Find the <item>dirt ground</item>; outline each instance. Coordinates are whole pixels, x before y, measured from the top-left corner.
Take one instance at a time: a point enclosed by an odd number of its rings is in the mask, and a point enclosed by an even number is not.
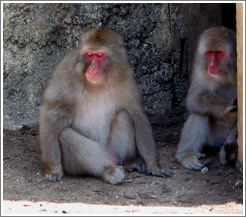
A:
[[[162,178],[142,175],[135,172],[131,173],[127,173],[126,178],[123,184],[115,186],[106,183],[99,179],[93,177],[81,176],[77,177],[68,175],[64,176],[61,182],[52,183],[47,181],[43,175],[43,169],[40,158],[40,154],[38,134],[38,126],[26,127],[19,130],[13,131],[4,131],[3,138],[3,193],[2,214],[37,214],[41,215],[50,214],[122,214],[126,215],[153,214],[243,214],[244,210],[243,205],[243,174],[233,165],[225,166],[221,166],[215,156],[212,163],[208,167],[208,172],[203,174],[199,171],[189,171],[183,168],[175,161],[174,156],[183,124],[186,118],[185,107],[180,105],[167,115],[150,117],[153,128],[156,141],[159,147],[161,166],[172,171],[174,175],[168,178]]]

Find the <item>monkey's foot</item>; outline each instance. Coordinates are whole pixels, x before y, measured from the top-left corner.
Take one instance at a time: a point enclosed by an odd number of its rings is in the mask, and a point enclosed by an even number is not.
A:
[[[226,165],[229,164],[234,163],[237,158],[238,152],[238,147],[237,142],[234,142],[230,144],[225,144],[222,146],[218,155],[219,155],[220,162],[222,165]]]
[[[166,177],[170,177],[174,174],[172,172],[162,169],[162,170],[156,167],[153,170],[153,168],[148,171],[146,165],[143,160],[139,158],[140,159],[136,159],[130,163],[124,165],[125,170],[129,172],[137,171],[138,172],[142,174],[153,175],[151,176],[156,176],[164,178]]]
[[[45,176],[47,180],[53,182],[60,181],[63,175],[63,170],[62,165],[59,164],[55,166],[54,165],[50,163],[46,163],[45,166]]]
[[[123,167],[122,166],[118,166],[112,165],[114,166],[111,166],[105,169],[105,170],[102,176],[103,180],[104,180],[109,183],[115,185],[123,183],[125,176],[125,172]]]
[[[169,171],[162,169],[163,170],[155,171],[150,171],[149,174],[150,175],[156,176],[164,178],[166,177],[170,177],[174,174],[170,171]]]
[[[185,168],[192,170],[192,169],[195,170],[201,170],[203,167],[204,166],[198,159],[194,154],[191,154],[186,156],[181,160],[180,161],[181,165]]]
[[[138,158],[139,159],[136,159],[132,161],[131,162],[124,165],[124,168],[127,172],[131,172],[136,171],[142,174],[146,174],[147,172],[147,170],[146,165],[142,159]]]
[[[49,181],[53,182],[60,181],[63,175],[63,172],[59,173],[51,173],[45,174],[46,179]]]

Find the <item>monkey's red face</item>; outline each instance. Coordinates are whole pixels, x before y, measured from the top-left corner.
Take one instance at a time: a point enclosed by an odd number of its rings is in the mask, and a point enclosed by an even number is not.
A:
[[[104,68],[105,62],[107,57],[105,52],[101,50],[95,51],[87,50],[85,53],[85,57],[88,64],[88,66],[85,73],[87,80],[91,83],[95,84],[101,81],[104,76]]]
[[[207,51],[205,54],[206,57],[208,61],[208,66],[207,66],[210,73],[214,75],[217,75],[219,72],[220,67],[222,59],[225,57],[225,52],[223,51],[218,50],[214,51]]]

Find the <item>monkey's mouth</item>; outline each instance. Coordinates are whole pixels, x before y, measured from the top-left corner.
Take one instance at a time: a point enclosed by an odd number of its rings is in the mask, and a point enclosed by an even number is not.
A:
[[[104,71],[101,66],[99,62],[95,60],[96,61],[92,61],[87,68],[85,73],[86,77],[89,82],[94,84],[97,83],[103,79],[104,75]]]
[[[85,74],[87,79],[90,83],[95,84],[99,83],[103,78],[104,77],[104,73],[90,73],[86,72]]]
[[[208,70],[209,74],[213,77],[217,77],[219,74],[219,72],[217,71],[211,70],[209,67]]]
[[[208,69],[210,73],[210,74],[217,75],[218,73],[218,68],[214,66],[209,66]]]

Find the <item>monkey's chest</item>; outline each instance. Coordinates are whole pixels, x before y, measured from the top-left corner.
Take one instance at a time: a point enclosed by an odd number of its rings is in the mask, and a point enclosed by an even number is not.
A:
[[[112,102],[106,100],[102,101],[98,100],[99,101],[89,101],[85,103],[78,106],[76,114],[77,114],[75,119],[73,123],[74,123],[74,128],[84,136],[92,140],[101,144],[107,144],[110,134],[111,122],[112,122],[115,115],[115,112],[117,108],[117,105]]]

